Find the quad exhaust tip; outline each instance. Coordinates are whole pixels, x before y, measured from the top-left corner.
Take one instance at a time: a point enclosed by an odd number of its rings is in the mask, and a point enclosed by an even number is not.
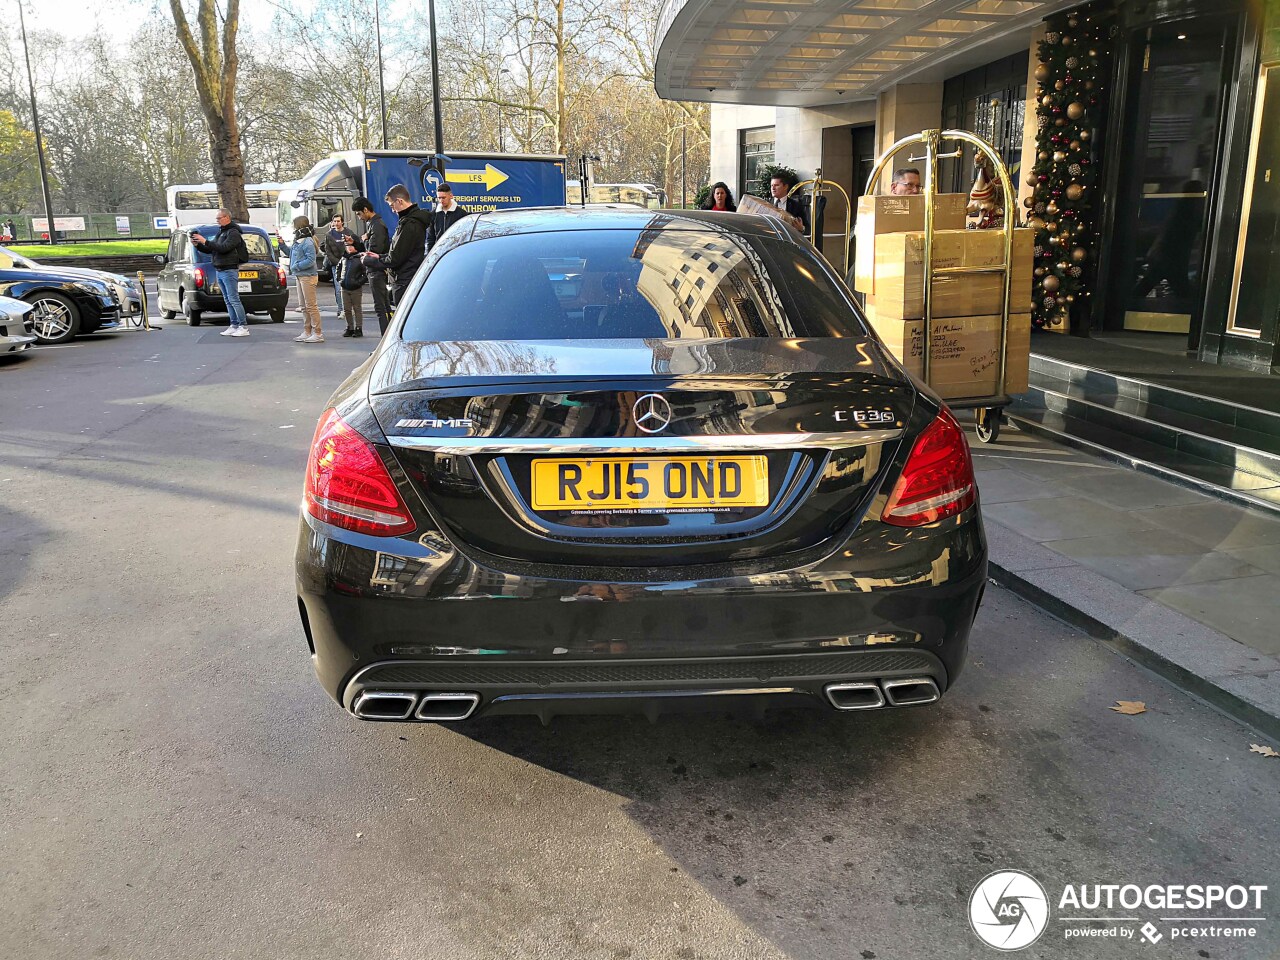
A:
[[[445,692],[441,693],[428,693],[423,696],[415,714],[415,718],[422,721],[459,721],[467,719],[478,708],[480,701],[480,694],[468,692]]]
[[[435,692],[421,693],[410,691],[374,691],[361,691],[352,705],[352,711],[355,716],[363,720],[397,721],[451,722],[465,720],[473,714],[480,704],[480,695],[472,692]]]
[[[879,683],[872,681],[863,681],[828,684],[824,690],[828,700],[835,709],[843,711],[872,710],[887,707],[901,707],[927,704],[940,700],[940,692],[935,681],[930,677],[885,680]]]

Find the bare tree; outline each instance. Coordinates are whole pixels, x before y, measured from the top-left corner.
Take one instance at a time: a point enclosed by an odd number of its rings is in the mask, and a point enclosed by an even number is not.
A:
[[[239,0],[227,0],[220,29],[216,0],[198,0],[197,22],[200,30],[200,44],[196,43],[181,0],[169,0],[179,40],[191,63],[198,95],[207,126],[214,179],[224,205],[238,221],[246,222],[249,218],[235,96],[239,61],[236,44],[239,21]]]

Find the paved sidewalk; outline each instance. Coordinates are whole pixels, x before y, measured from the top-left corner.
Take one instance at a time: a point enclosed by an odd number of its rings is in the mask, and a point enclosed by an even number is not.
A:
[[[1241,720],[1280,740],[1280,518],[1248,510],[1041,438],[1006,422],[996,444],[982,444],[970,435],[990,549],[991,577]]]

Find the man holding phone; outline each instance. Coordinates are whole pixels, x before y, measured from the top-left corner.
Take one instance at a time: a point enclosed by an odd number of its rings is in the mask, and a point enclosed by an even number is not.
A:
[[[197,232],[190,233],[191,242],[198,248],[211,253],[214,271],[230,317],[230,324],[227,330],[222,332],[222,336],[244,337],[250,335],[247,322],[247,316],[238,293],[239,266],[249,260],[248,251],[241,232],[233,221],[230,212],[224,208],[217,210],[218,235],[208,238]]]

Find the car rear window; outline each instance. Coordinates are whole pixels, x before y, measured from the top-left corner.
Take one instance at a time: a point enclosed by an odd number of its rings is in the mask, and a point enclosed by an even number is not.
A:
[[[636,231],[623,229],[549,232],[488,237],[461,244],[439,258],[414,299],[402,336],[408,340],[537,340],[645,338],[694,339],[745,337],[837,337],[863,334],[866,330],[846,295],[807,248],[772,238],[746,237],[729,230],[656,228]]]

